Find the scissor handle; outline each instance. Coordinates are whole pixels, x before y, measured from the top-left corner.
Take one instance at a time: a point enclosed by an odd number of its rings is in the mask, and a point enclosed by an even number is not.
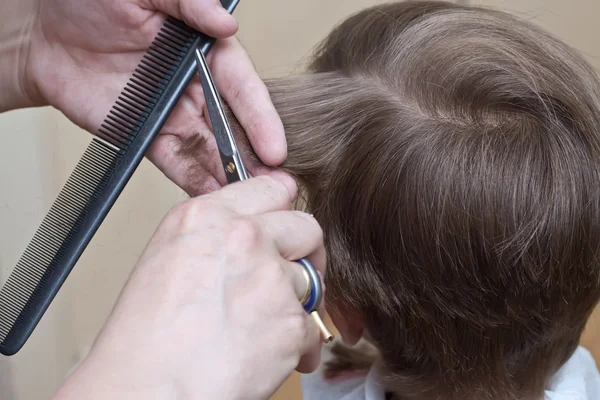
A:
[[[302,304],[306,312],[310,314],[311,313],[318,310],[321,302],[323,293],[322,290],[322,283],[319,275],[317,271],[313,265],[306,259],[304,258],[296,261],[305,269],[309,276],[311,286],[310,290],[310,294],[307,300]]]
[[[205,57],[201,50],[196,50],[197,69],[202,83],[207,107],[221,158],[226,174],[228,183],[246,180],[248,176],[242,159],[237,147],[236,142],[215,84],[213,80]],[[331,341],[333,337],[319,316],[318,311],[323,296],[322,283],[317,271],[309,261],[303,258],[297,261],[306,271],[310,279],[310,293],[302,305],[305,310],[315,321],[321,332],[325,342]]]

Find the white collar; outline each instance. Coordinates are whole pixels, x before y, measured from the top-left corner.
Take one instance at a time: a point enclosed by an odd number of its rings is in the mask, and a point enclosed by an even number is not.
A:
[[[545,400],[600,400],[600,373],[589,351],[580,346],[569,359],[554,376],[549,387],[545,392]],[[385,390],[378,382],[379,370],[378,364],[373,366],[366,377],[351,378],[341,382],[331,383],[325,381],[319,371],[302,377],[303,399],[308,400],[385,400]]]
[[[593,400],[600,399],[600,375],[595,362],[589,351],[580,346],[569,359],[554,376],[548,388],[545,392],[545,400]]]

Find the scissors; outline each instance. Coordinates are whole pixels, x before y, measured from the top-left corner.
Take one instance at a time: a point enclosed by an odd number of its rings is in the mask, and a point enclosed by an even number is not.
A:
[[[248,179],[248,175],[236,142],[214,81],[204,54],[200,49],[196,49],[195,54],[198,73],[201,81],[208,111],[211,122],[228,184]],[[300,301],[306,311],[315,321],[321,332],[325,344],[333,339],[333,335],[327,328],[318,314],[318,308],[321,302],[323,293],[321,280],[315,268],[308,260],[304,258],[296,261],[303,267],[305,277],[308,283],[306,293]]]

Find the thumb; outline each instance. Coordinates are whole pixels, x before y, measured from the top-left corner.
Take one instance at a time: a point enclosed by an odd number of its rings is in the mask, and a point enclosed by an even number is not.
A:
[[[236,0],[149,0],[150,4],[155,10],[160,11],[173,17],[181,20],[189,26],[209,36],[219,39],[230,37],[236,33],[238,29],[238,24],[234,17],[224,8],[231,4]]]

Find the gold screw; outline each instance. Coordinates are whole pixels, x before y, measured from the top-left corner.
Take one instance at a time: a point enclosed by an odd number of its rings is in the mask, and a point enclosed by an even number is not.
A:
[[[226,171],[229,173],[231,173],[235,172],[236,168],[234,164],[235,163],[229,162],[226,167]]]

